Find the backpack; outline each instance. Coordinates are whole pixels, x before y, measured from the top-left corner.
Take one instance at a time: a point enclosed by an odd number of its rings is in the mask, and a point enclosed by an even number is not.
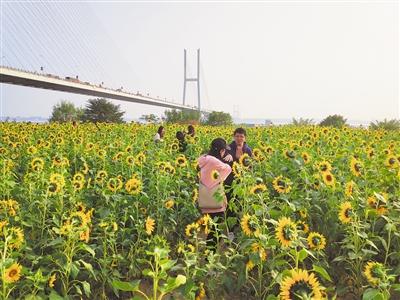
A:
[[[222,182],[211,188],[206,187],[205,185],[200,182],[199,183],[199,195],[198,202],[199,208],[204,209],[219,209],[223,207],[225,202],[226,202],[226,197],[224,188]]]

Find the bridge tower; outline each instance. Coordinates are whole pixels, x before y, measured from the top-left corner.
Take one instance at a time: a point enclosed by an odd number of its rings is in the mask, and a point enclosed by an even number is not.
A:
[[[192,78],[188,78],[187,75],[187,51],[188,50],[184,49],[184,77],[183,96],[183,105],[185,105],[186,97],[186,86],[187,82],[193,82],[197,83],[197,90],[198,110],[201,111],[200,92],[200,49],[197,49],[197,76]]]

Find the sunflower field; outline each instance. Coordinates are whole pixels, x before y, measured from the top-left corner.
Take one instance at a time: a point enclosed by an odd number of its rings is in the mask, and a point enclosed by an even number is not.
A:
[[[228,203],[233,215],[220,220],[200,213],[197,207],[198,183],[197,158],[207,150],[213,138],[222,137],[230,142],[234,128],[198,126],[196,137],[187,139],[188,147],[182,154],[174,134],[183,126],[167,125],[165,141],[153,143],[156,125],[122,124],[79,124],[76,128],[70,124],[44,124],[0,123],[0,299],[269,299],[400,299],[400,132],[349,128],[337,129],[314,126],[302,127],[287,126],[248,128],[247,142],[253,150],[253,157],[244,156],[232,167],[235,177],[232,191],[235,199]],[[205,238],[210,231],[221,239],[216,249],[206,245]]]

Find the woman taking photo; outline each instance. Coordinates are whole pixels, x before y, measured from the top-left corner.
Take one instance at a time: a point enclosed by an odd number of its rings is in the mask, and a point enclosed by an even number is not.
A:
[[[223,219],[227,206],[226,196],[223,187],[223,182],[231,172],[231,167],[223,161],[223,158],[227,149],[229,149],[225,140],[221,138],[217,138],[212,141],[210,151],[198,159],[200,170],[199,195],[199,208],[203,214],[209,214],[211,218],[218,217]],[[207,238],[207,245],[214,245],[218,242],[215,234],[210,232]]]

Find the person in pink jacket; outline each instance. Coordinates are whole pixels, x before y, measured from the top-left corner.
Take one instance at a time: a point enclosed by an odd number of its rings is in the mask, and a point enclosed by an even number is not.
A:
[[[209,189],[214,187],[224,181],[232,171],[231,167],[226,163],[224,162],[223,158],[227,149],[229,149],[225,140],[221,138],[215,138],[211,144],[211,148],[208,153],[202,156],[198,159],[198,163],[200,168],[200,182],[204,185]],[[223,219],[227,206],[226,200],[221,208],[201,208],[201,212],[204,214],[209,214],[211,218],[218,217]],[[213,233],[210,233],[207,238],[208,242],[212,238],[212,243],[206,243],[209,244],[217,244],[217,239]]]

